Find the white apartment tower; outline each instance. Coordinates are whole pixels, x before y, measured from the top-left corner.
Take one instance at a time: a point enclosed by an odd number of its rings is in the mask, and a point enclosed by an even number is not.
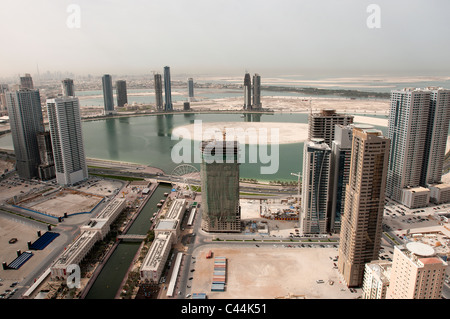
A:
[[[6,92],[5,94],[9,118],[16,161],[16,170],[21,179],[30,179],[38,177],[38,167],[40,163],[40,158],[37,135],[45,131],[45,127],[43,122],[43,118],[39,90],[22,89],[12,92]]]
[[[400,90],[392,91],[388,131],[388,136],[392,142],[391,151],[389,161],[388,177],[386,189],[386,196],[409,207],[418,207],[411,199],[416,197],[416,190],[429,187],[429,185],[441,183],[442,170],[448,132],[450,115],[450,91],[439,88],[430,88],[424,89],[407,88]],[[419,196],[418,200],[423,201]]]
[[[85,156],[82,132],[79,102],[78,98],[72,97],[60,97],[52,99],[47,99],[47,105],[50,131],[54,156],[56,175],[58,184],[65,185],[72,185],[88,178],[88,174]]]
[[[430,105],[427,132],[427,137],[425,147],[424,164],[424,168],[422,172],[422,178],[421,182],[423,186],[432,184],[441,183],[443,165],[446,149],[447,139],[450,117],[450,90],[434,88],[430,88],[426,89],[430,92]]]
[[[442,289],[445,275],[445,269],[449,265],[436,255],[433,247],[419,242],[410,242],[405,245],[399,246],[395,246],[393,262],[391,272],[389,288],[387,290],[387,299],[437,299],[441,298]]]

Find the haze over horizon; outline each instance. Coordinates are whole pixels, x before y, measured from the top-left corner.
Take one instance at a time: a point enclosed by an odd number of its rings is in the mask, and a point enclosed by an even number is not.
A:
[[[15,76],[26,73],[36,73],[37,67],[42,72],[69,72],[75,74],[149,74],[154,70],[161,72],[164,65],[170,65],[173,74],[201,74],[231,76],[242,73],[246,70],[267,76],[300,74],[308,76],[359,76],[372,74],[446,76],[450,74],[450,44],[447,40],[450,29],[447,13],[450,9],[450,2],[443,0],[426,1],[420,0],[377,1],[353,0],[334,1],[258,0],[209,0],[131,1],[107,0],[92,1],[84,0],[39,0],[5,0],[0,11],[0,24],[3,34],[4,49],[0,51],[2,64],[0,77]],[[380,8],[380,28],[369,28],[366,21],[371,14],[367,9],[372,2]],[[79,8],[79,25],[71,25],[75,13],[70,5]]]

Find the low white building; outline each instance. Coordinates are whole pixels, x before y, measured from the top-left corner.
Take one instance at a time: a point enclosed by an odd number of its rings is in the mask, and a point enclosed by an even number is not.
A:
[[[381,260],[375,260],[365,265],[365,270],[363,282],[363,292],[362,299],[385,299],[386,297],[387,289],[389,285],[390,271],[393,263],[387,261]]]
[[[175,199],[172,203],[167,214],[166,213],[165,219],[173,219],[181,221],[185,212],[186,208],[186,200],[184,199]]]
[[[450,184],[446,184],[444,183],[442,184],[436,184],[430,185],[428,186],[430,190],[430,201],[436,204],[450,203]]]
[[[51,267],[51,277],[55,279],[66,279],[70,275],[66,269],[71,265],[79,265],[82,260],[100,238],[100,232],[93,230],[89,230],[85,231],[82,231],[80,235],[76,238],[74,242],[69,245]]]
[[[102,239],[107,235],[110,230],[110,226],[115,220],[118,216],[126,207],[126,202],[125,198],[116,198],[109,203],[95,218],[91,218],[89,222],[81,227],[81,231],[89,230],[98,231]]]
[[[402,201],[401,199],[402,204],[411,209],[416,208],[426,207],[428,204],[430,200],[430,191],[428,188],[420,187],[416,187],[412,188],[406,188],[402,190]]]
[[[161,233],[164,233],[169,232],[173,234],[175,238],[179,238],[178,237],[180,233],[179,221],[178,220],[166,219],[162,219],[157,222],[157,223],[154,229],[155,236],[157,236]]]
[[[87,224],[80,227],[81,233],[65,250],[51,267],[51,276],[55,279],[66,279],[68,275],[67,268],[70,265],[79,265],[84,258],[98,240],[102,240],[110,230],[110,226],[126,206],[126,201],[122,198],[116,198],[107,205],[96,217],[91,219]]]
[[[171,246],[174,239],[173,233],[169,232],[162,232],[155,236],[155,238],[144,260],[140,269],[140,279],[143,281],[147,281],[155,283],[158,283],[161,277],[162,272],[171,250]]]
[[[88,224],[81,226],[80,230],[83,232],[84,231],[96,231],[100,234],[100,238],[103,239],[109,231],[110,229],[108,221],[109,220],[103,219],[92,218],[88,223]]]

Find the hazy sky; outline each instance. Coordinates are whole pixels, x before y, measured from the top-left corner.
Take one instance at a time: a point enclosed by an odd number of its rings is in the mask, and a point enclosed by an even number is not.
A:
[[[164,65],[170,65],[173,72],[234,74],[248,71],[271,74],[382,74],[386,73],[424,75],[450,75],[450,1],[446,0],[273,0],[44,0],[0,0],[0,27],[2,31],[0,77],[36,72],[38,64],[40,71],[66,71],[78,74],[147,74],[154,70],[162,71]],[[369,28],[366,21],[373,12],[366,12],[369,4],[377,4],[380,9],[380,28]],[[66,12],[71,3],[80,7],[79,21],[74,11]],[[73,23],[80,22],[79,27],[69,28],[68,19]]]

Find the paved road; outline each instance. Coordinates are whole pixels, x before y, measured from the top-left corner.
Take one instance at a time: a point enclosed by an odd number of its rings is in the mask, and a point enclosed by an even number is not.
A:
[[[94,168],[90,167],[88,172],[93,174],[108,175],[113,175],[126,177],[145,178],[157,179],[158,181],[163,182],[170,183],[175,181],[179,181],[179,178],[170,175],[149,173],[144,172],[137,170],[136,172],[130,171],[125,172],[120,169],[111,167],[107,169],[98,168]],[[255,186],[241,186],[239,191],[244,192],[265,195],[265,194],[270,195],[288,196],[289,195],[298,195],[298,187],[283,187],[260,185]],[[196,181],[192,180],[192,185],[200,185],[200,181]]]

